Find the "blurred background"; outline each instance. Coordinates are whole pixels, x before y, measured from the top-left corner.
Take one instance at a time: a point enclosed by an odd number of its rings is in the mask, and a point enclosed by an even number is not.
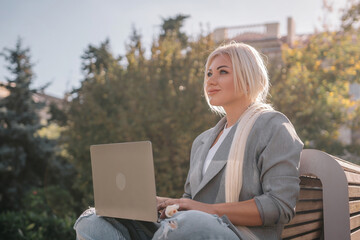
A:
[[[207,55],[219,45],[233,40],[250,44],[262,53],[267,64],[272,86],[268,100],[277,109],[289,117],[307,148],[319,149],[360,165],[360,2],[343,0],[300,0],[250,1],[165,1],[123,0],[91,1],[0,0],[0,233],[1,239],[76,239],[72,227],[78,215],[93,203],[93,193],[89,146],[93,144],[147,140],[153,143],[157,190],[158,196],[181,197],[189,163],[189,155],[192,142],[198,134],[214,125],[221,118],[209,110],[202,91],[204,67]]]

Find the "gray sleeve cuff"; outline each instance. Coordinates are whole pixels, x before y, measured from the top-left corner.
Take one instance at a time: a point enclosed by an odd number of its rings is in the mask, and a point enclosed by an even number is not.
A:
[[[273,201],[271,200],[269,196],[265,195],[259,195],[261,196],[256,196],[254,199],[256,204],[262,220],[263,226],[270,225],[271,225],[277,222],[279,218],[279,211],[277,207]],[[264,209],[267,209],[267,213],[265,215]]]
[[[187,193],[184,193],[182,196],[182,198],[186,198],[191,199],[191,195]]]

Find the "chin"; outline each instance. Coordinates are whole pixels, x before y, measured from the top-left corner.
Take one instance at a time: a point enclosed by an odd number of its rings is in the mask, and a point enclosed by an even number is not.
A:
[[[220,104],[215,101],[211,101],[209,103],[213,106],[220,107],[223,105],[221,104]]]
[[[209,98],[209,102],[212,106],[221,107],[223,105],[224,101],[222,101],[222,99],[215,96]]]

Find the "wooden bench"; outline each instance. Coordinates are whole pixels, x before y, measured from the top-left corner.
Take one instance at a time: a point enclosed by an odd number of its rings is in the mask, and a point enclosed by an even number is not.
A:
[[[343,160],[318,150],[307,149],[302,151],[300,162],[301,187],[299,199],[296,208],[296,215],[291,222],[286,225],[282,234],[282,239],[298,239],[305,240],[309,239],[342,240],[349,240],[360,239],[360,166]]]

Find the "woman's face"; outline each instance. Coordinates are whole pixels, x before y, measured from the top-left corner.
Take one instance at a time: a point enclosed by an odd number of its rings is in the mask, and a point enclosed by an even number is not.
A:
[[[233,71],[232,63],[229,56],[225,54],[214,57],[206,73],[205,84],[205,90],[208,96],[210,104],[214,106],[221,106],[225,109],[238,106],[238,104],[243,104],[245,96],[242,91],[235,91]]]

